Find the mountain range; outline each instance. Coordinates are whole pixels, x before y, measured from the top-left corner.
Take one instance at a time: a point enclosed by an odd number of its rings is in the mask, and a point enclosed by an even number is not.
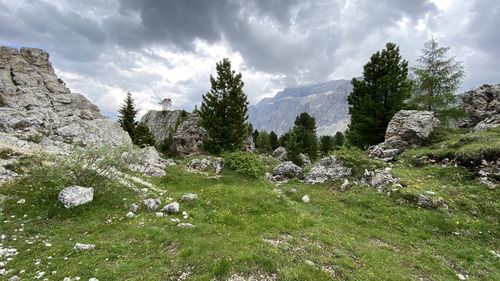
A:
[[[348,112],[348,108],[347,97],[352,90],[351,80],[340,79],[317,84],[290,88],[286,88],[278,93],[273,97],[263,99],[254,105],[250,105],[248,110],[249,114],[249,121],[253,124],[254,128],[260,130],[273,131],[279,135],[283,134],[292,127],[296,117],[302,112],[306,112],[316,119],[317,135],[332,135],[339,131],[343,131],[347,128],[350,118]]]

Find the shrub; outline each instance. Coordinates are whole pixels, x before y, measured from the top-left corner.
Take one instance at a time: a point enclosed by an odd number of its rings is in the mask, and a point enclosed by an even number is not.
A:
[[[222,155],[224,166],[229,169],[234,171],[239,174],[252,177],[257,177],[261,176],[265,173],[266,169],[266,164],[256,155],[251,153],[239,151],[229,152]]]

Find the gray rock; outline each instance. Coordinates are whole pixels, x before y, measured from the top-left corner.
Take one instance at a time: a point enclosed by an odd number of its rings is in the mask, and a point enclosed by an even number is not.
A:
[[[286,161],[287,157],[287,151],[285,147],[277,147],[273,152],[273,157],[281,161]]]
[[[460,106],[467,114],[467,118],[459,123],[459,127],[466,127],[473,128],[473,130],[478,131],[496,127],[500,125],[500,84],[495,85],[484,85],[476,89],[464,93],[459,96]]]
[[[161,203],[161,200],[157,198],[148,198],[143,201],[143,203],[147,211],[151,212],[156,210],[160,207]]]
[[[196,114],[191,114],[178,128],[174,135],[172,139],[172,144],[170,148],[171,152],[179,156],[187,156],[199,154],[204,150],[202,148],[203,144],[203,140],[207,137],[207,133],[205,129],[200,125],[200,117]]]
[[[76,243],[74,247],[75,250],[83,250],[83,251],[87,250],[91,250],[95,249],[95,244],[88,244],[80,243]]]
[[[310,184],[323,183],[327,181],[336,180],[351,175],[351,169],[344,166],[342,162],[334,156],[330,156],[321,159],[312,169],[306,177],[305,182]]]
[[[402,110],[396,113],[389,123],[385,135],[385,143],[387,149],[398,149],[400,150],[421,145],[421,143],[429,137],[434,130],[440,126],[440,121],[435,117],[433,112],[412,110]]]
[[[58,197],[59,201],[63,204],[65,208],[69,208],[84,204],[93,201],[94,189],[90,187],[71,186],[64,189],[59,193]]]
[[[136,203],[134,203],[130,205],[129,210],[131,212],[135,213],[140,209],[140,205]]]
[[[178,202],[173,202],[165,206],[160,210],[163,212],[165,212],[169,214],[176,214],[180,212],[180,206]]]
[[[89,278],[88,281],[99,281],[99,279],[95,278]]]
[[[170,165],[171,165],[171,161],[162,158],[154,147],[150,146],[151,147],[146,147],[136,151],[127,152],[122,156],[126,159],[129,158],[132,163],[128,165],[131,170],[143,173],[150,176],[154,176],[158,177],[166,175],[165,168]]]
[[[216,157],[218,158],[207,157],[209,158],[196,159],[192,159],[187,165],[188,170],[192,171],[201,172],[213,172],[218,175],[221,171],[223,167],[222,160],[222,158]]]
[[[300,153],[299,156],[300,157],[303,164],[302,165],[302,166],[306,166],[311,164],[311,160],[310,160],[309,156],[306,155],[302,153]]]
[[[180,223],[176,226],[180,228],[190,229],[196,227],[193,224],[189,223]]]
[[[248,152],[254,152],[256,150],[252,135],[249,135],[244,141],[243,146],[244,144],[244,150]]]
[[[180,201],[183,202],[194,201],[198,199],[198,195],[197,194],[189,193],[187,194],[185,194],[181,196]]]
[[[290,161],[286,161],[275,167],[271,172],[269,176],[269,179],[276,182],[284,182],[290,179],[296,178],[301,179],[303,178],[303,172],[302,168],[296,165],[292,162]]]
[[[417,203],[420,207],[424,208],[433,209],[441,208],[445,210],[449,210],[448,206],[445,202],[443,198],[439,197],[440,198],[435,198],[434,199],[432,195],[427,196],[423,194],[419,195]]]
[[[362,181],[372,187],[376,188],[380,192],[385,192],[390,190],[391,188],[398,187],[398,188],[402,187],[398,179],[389,173],[385,170],[381,169],[376,170],[372,171],[365,170]]]
[[[304,195],[301,200],[305,203],[309,203],[310,201],[310,199],[308,195]]]
[[[164,213],[162,212],[157,212],[155,213],[156,217],[160,218],[164,216]]]
[[[143,115],[140,122],[146,125],[155,138],[155,146],[159,147],[169,135],[169,131],[174,130],[175,133],[177,120],[180,118],[182,111],[180,110],[166,110],[158,111],[154,110],[150,110],[145,114]]]
[[[15,275],[11,277],[7,280],[10,281],[17,281],[21,280],[20,277],[19,277]]]
[[[126,214],[126,218],[130,218],[128,219],[133,218],[135,217],[135,215],[133,212],[129,212]]]

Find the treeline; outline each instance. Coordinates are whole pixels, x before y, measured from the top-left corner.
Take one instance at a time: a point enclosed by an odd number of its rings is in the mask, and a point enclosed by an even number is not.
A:
[[[324,155],[337,147],[346,145],[364,148],[382,142],[388,123],[397,111],[404,109],[432,110],[445,124],[450,124],[462,115],[457,108],[454,94],[458,88],[464,75],[463,62],[447,57],[448,47],[441,47],[433,37],[425,44],[415,67],[410,68],[407,60],[403,59],[398,46],[393,43],[387,43],[384,49],[373,54],[363,69],[363,79],[352,79],[353,90],[348,97],[349,110],[351,121],[345,134],[338,132],[333,136],[325,136],[317,137],[315,119],[305,112],[296,117],[293,127],[279,138],[275,132],[257,131],[248,121],[248,101],[243,89],[242,75],[232,70],[230,60],[224,59],[216,65],[216,77],[210,76],[211,88],[202,98],[201,107],[194,112],[200,116],[202,126],[206,129],[208,137],[203,142],[205,151],[214,154],[243,150],[245,139],[252,137],[258,152],[269,153],[281,146],[286,148],[289,160],[301,165],[305,154],[313,161],[320,155]],[[136,113],[130,93],[120,109],[119,123],[130,135],[136,145],[148,145],[154,143],[154,139],[145,125],[139,124],[135,121]],[[171,105],[171,100],[163,100],[161,104],[167,108]],[[414,81],[408,78],[410,69],[415,77]]]

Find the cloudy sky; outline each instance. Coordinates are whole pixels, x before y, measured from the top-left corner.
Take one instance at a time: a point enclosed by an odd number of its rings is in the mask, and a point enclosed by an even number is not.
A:
[[[467,73],[462,85],[463,91],[487,83],[500,83],[500,0],[327,0],[171,0],[167,1],[157,0],[45,0],[0,0],[0,44],[15,47],[27,46],[41,48],[49,52],[56,71],[74,92],[81,92],[98,105],[106,115],[113,116],[127,91],[132,93],[141,112],[159,107],[158,100],[169,96],[173,101],[173,107],[191,110],[209,88],[209,75],[215,73],[215,63],[225,57],[229,57],[235,69],[243,74],[245,89],[251,103],[275,94],[281,88],[358,76],[372,53],[383,48],[386,42],[395,42],[400,46],[403,56],[413,64],[424,42],[432,36],[443,45],[451,47],[450,53],[464,61]]]

